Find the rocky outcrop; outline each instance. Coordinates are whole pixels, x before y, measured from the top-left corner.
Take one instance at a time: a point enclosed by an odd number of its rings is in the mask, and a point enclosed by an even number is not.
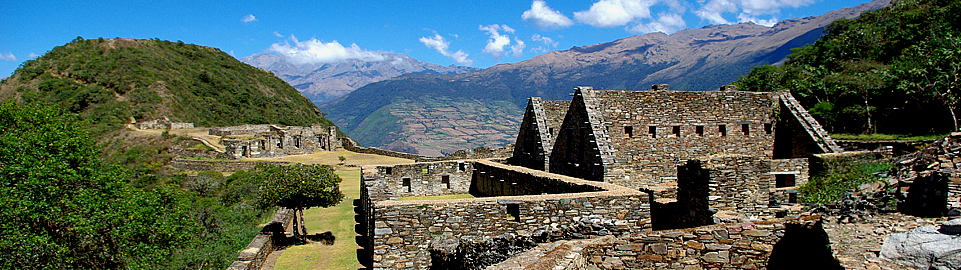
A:
[[[961,237],[958,233],[958,224],[961,224],[961,219],[955,219],[946,223],[940,230],[935,226],[922,226],[906,233],[896,233],[888,235],[885,239],[880,254],[881,258],[894,261],[903,265],[919,269],[931,269],[946,270],[961,269]]]

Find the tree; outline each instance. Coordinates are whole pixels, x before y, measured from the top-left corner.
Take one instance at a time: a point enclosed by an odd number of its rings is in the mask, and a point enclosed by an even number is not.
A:
[[[179,199],[178,190],[149,192],[132,189],[124,182],[128,174],[121,167],[103,163],[98,157],[98,150],[81,127],[84,123],[74,114],[66,114],[57,108],[34,104],[21,105],[10,101],[0,103],[0,195],[0,252],[0,269],[89,269],[140,268],[155,264],[180,247],[194,245],[189,240],[197,227],[190,222],[190,214],[172,205],[178,205],[188,201]]]
[[[899,60],[895,62],[895,69],[894,73],[899,80],[897,88],[908,93],[931,98],[937,100],[947,108],[953,121],[953,131],[958,131],[958,121],[955,111],[961,98],[958,93],[961,89],[961,49],[961,37],[956,37],[949,33],[944,36],[923,41],[918,45],[909,47]]]
[[[339,184],[342,180],[330,167],[313,165],[292,165],[290,166],[271,166],[264,171],[265,178],[261,185],[258,205],[262,208],[267,208],[275,206],[283,207],[295,210],[294,229],[294,235],[307,235],[303,220],[303,210],[312,207],[327,207],[334,206],[342,200],[343,194],[339,189]]]

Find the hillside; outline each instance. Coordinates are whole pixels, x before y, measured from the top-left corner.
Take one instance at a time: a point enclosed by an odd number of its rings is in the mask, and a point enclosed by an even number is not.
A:
[[[790,89],[804,106],[831,132],[856,134],[875,133],[917,135],[950,133],[958,130],[957,110],[961,86],[961,22],[961,0],[904,0],[893,3],[891,7],[866,14],[854,20],[839,20],[828,29],[828,33],[815,43],[795,50],[782,66],[760,65],[738,80],[739,88],[750,91],[768,91],[780,89]]]
[[[477,71],[477,68],[458,66],[444,66],[420,61],[403,54],[382,52],[376,52],[384,59],[380,61],[368,61],[353,59],[335,63],[313,63],[295,64],[285,57],[266,53],[261,53],[242,58],[240,61],[272,72],[287,82],[316,104],[322,104],[339,97],[368,84],[384,80],[408,73],[423,74],[457,74]]]
[[[717,25],[685,30],[672,34],[652,33],[609,42],[547,53],[522,62],[495,66],[478,72],[454,75],[432,75],[410,74],[368,85],[321,107],[342,130],[362,144],[404,151],[416,150],[419,154],[432,155],[481,146],[502,146],[513,142],[528,97],[538,96],[548,100],[570,99],[569,95],[575,86],[592,86],[596,89],[615,89],[644,90],[657,83],[668,83],[671,89],[688,90],[713,90],[746,74],[755,66],[783,61],[793,48],[812,43],[822,35],[824,27],[839,18],[854,18],[865,11],[879,9],[889,4],[884,0],[879,0],[854,7],[833,11],[821,16],[785,20],[770,28],[749,23],[733,25]],[[485,108],[491,117],[463,123],[444,120],[473,118],[476,110],[471,108]],[[407,114],[403,108],[413,106],[427,112],[443,109],[443,118],[431,118],[425,113]],[[472,106],[456,106],[448,102],[435,102],[444,98]],[[472,133],[487,134],[485,138],[476,138]]]
[[[158,40],[118,39],[100,39],[84,40],[79,37],[70,43],[55,48],[35,60],[28,60],[9,78],[0,83],[0,99],[13,98],[22,102],[39,101],[56,105],[77,114],[94,125],[88,128],[96,134],[117,129],[130,120],[149,120],[166,116],[175,121],[192,122],[200,126],[216,126],[273,123],[287,125],[332,125],[308,99],[271,73],[245,64],[215,48]]]

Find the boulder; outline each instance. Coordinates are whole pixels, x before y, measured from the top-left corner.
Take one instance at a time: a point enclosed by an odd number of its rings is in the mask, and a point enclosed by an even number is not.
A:
[[[896,233],[886,236],[879,257],[910,267],[918,269],[938,269],[949,270],[961,269],[961,236],[954,234],[945,234],[940,232],[936,226],[922,226],[906,233]]]

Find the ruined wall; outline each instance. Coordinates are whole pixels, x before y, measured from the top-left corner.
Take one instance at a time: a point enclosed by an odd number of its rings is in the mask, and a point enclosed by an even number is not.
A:
[[[517,137],[512,157],[508,159],[508,164],[539,170],[547,170],[548,166],[548,157],[552,143],[552,138],[548,130],[540,98],[534,97],[530,97]]]
[[[594,111],[598,109],[594,102],[590,88],[576,88],[574,98],[556,139],[549,160],[549,172],[595,181],[605,181],[606,167],[612,164],[611,156],[613,149],[604,129],[602,129],[602,121]]]
[[[213,127],[208,130],[208,135],[222,136],[244,134],[252,134],[264,132],[269,132],[271,125],[267,124],[261,124],[259,125],[245,125],[225,127]]]
[[[353,139],[347,138],[340,138],[342,145],[342,147],[346,150],[353,152],[371,154],[401,158],[415,160],[425,159],[426,157],[416,154],[404,153],[387,150],[371,147],[362,147],[357,144]]]
[[[229,160],[198,160],[178,158],[173,158],[169,164],[172,167],[180,169],[196,171],[202,171],[211,170],[223,172],[230,172],[242,170],[248,170],[260,164],[268,164],[278,166],[285,166],[291,164],[284,162],[245,161]]]
[[[255,236],[249,244],[239,253],[238,258],[226,269],[231,270],[256,270],[260,269],[269,254],[279,248],[272,242],[270,234],[261,233]],[[294,215],[292,210],[284,208],[280,208],[275,213],[270,223],[275,222],[280,222],[286,231],[288,225],[292,222]]]
[[[586,185],[563,181],[546,174],[533,174],[529,171],[519,171],[496,167],[481,163],[474,163],[475,169],[471,179],[471,194],[477,197],[514,196],[571,193],[602,191],[597,186]]]
[[[178,129],[193,128],[195,124],[191,123],[177,122],[171,122],[166,116],[164,118],[146,121],[141,122],[136,124],[138,129]]]
[[[787,224],[796,223],[809,223],[819,217],[813,216],[801,218],[783,219],[769,222],[725,224],[711,225],[697,228],[636,233],[626,237],[606,237],[583,248],[577,255],[592,264],[606,268],[627,269],[765,269],[776,244],[785,236]],[[588,269],[576,267],[571,269]]]
[[[365,167],[365,181],[383,181],[387,190],[398,197],[431,196],[453,194],[465,194],[469,192],[475,163],[462,161],[444,161],[446,162],[421,163],[387,166]]]
[[[715,209],[735,214],[743,218],[771,219],[782,213],[795,212],[800,208],[781,208],[782,204],[796,203],[798,194],[793,190],[807,181],[807,172],[803,167],[807,164],[806,159],[771,160],[753,156],[737,155],[716,155],[699,158],[705,168],[710,170],[710,194],[708,198],[710,206]],[[784,176],[791,176],[790,186],[778,187],[779,181],[784,181]]]
[[[582,191],[584,186],[594,186],[588,190],[602,190],[593,192],[539,195],[492,197],[468,199],[417,201],[394,201],[391,192],[396,189],[385,178],[376,175],[386,174],[386,167],[363,167],[364,177],[362,211],[366,213],[369,244],[373,251],[371,255],[374,269],[428,268],[430,263],[429,241],[435,237],[479,237],[500,235],[505,233],[528,234],[534,231],[573,223],[583,219],[606,219],[627,231],[638,232],[646,228],[650,214],[646,195],[637,191],[618,186],[574,179],[557,175],[558,181],[568,183],[554,187],[545,187],[545,190],[561,190],[567,187],[582,187],[571,192]],[[520,172],[508,176],[518,183],[539,183],[536,177],[543,177],[550,174],[517,167],[508,167],[485,161],[479,161],[470,165],[466,173],[507,176],[513,168]],[[402,165],[415,175],[422,167]],[[455,162],[434,163],[435,167],[445,164],[458,164]],[[391,174],[400,173],[404,169],[391,169]],[[526,193],[540,194],[545,192],[531,191]],[[499,181],[494,177],[484,181]],[[462,183],[468,185],[473,177]],[[500,190],[503,193],[520,193]],[[366,172],[372,169],[377,172]]]
[[[600,107],[596,112],[601,114],[612,143],[616,146],[615,162],[605,176],[605,180],[632,187],[663,184],[665,177],[675,177],[675,169],[682,161],[710,154],[738,154],[771,157],[773,144],[774,107],[778,98],[771,93],[724,91],[699,92],[685,91],[594,91]]]
[[[323,127],[319,126],[305,127],[281,127],[273,125],[247,125],[243,126],[220,128],[211,128],[209,134],[222,134],[235,137],[222,139],[226,154],[230,158],[259,157],[270,157],[308,154],[319,151],[334,151],[341,145],[336,136],[336,127]]]

